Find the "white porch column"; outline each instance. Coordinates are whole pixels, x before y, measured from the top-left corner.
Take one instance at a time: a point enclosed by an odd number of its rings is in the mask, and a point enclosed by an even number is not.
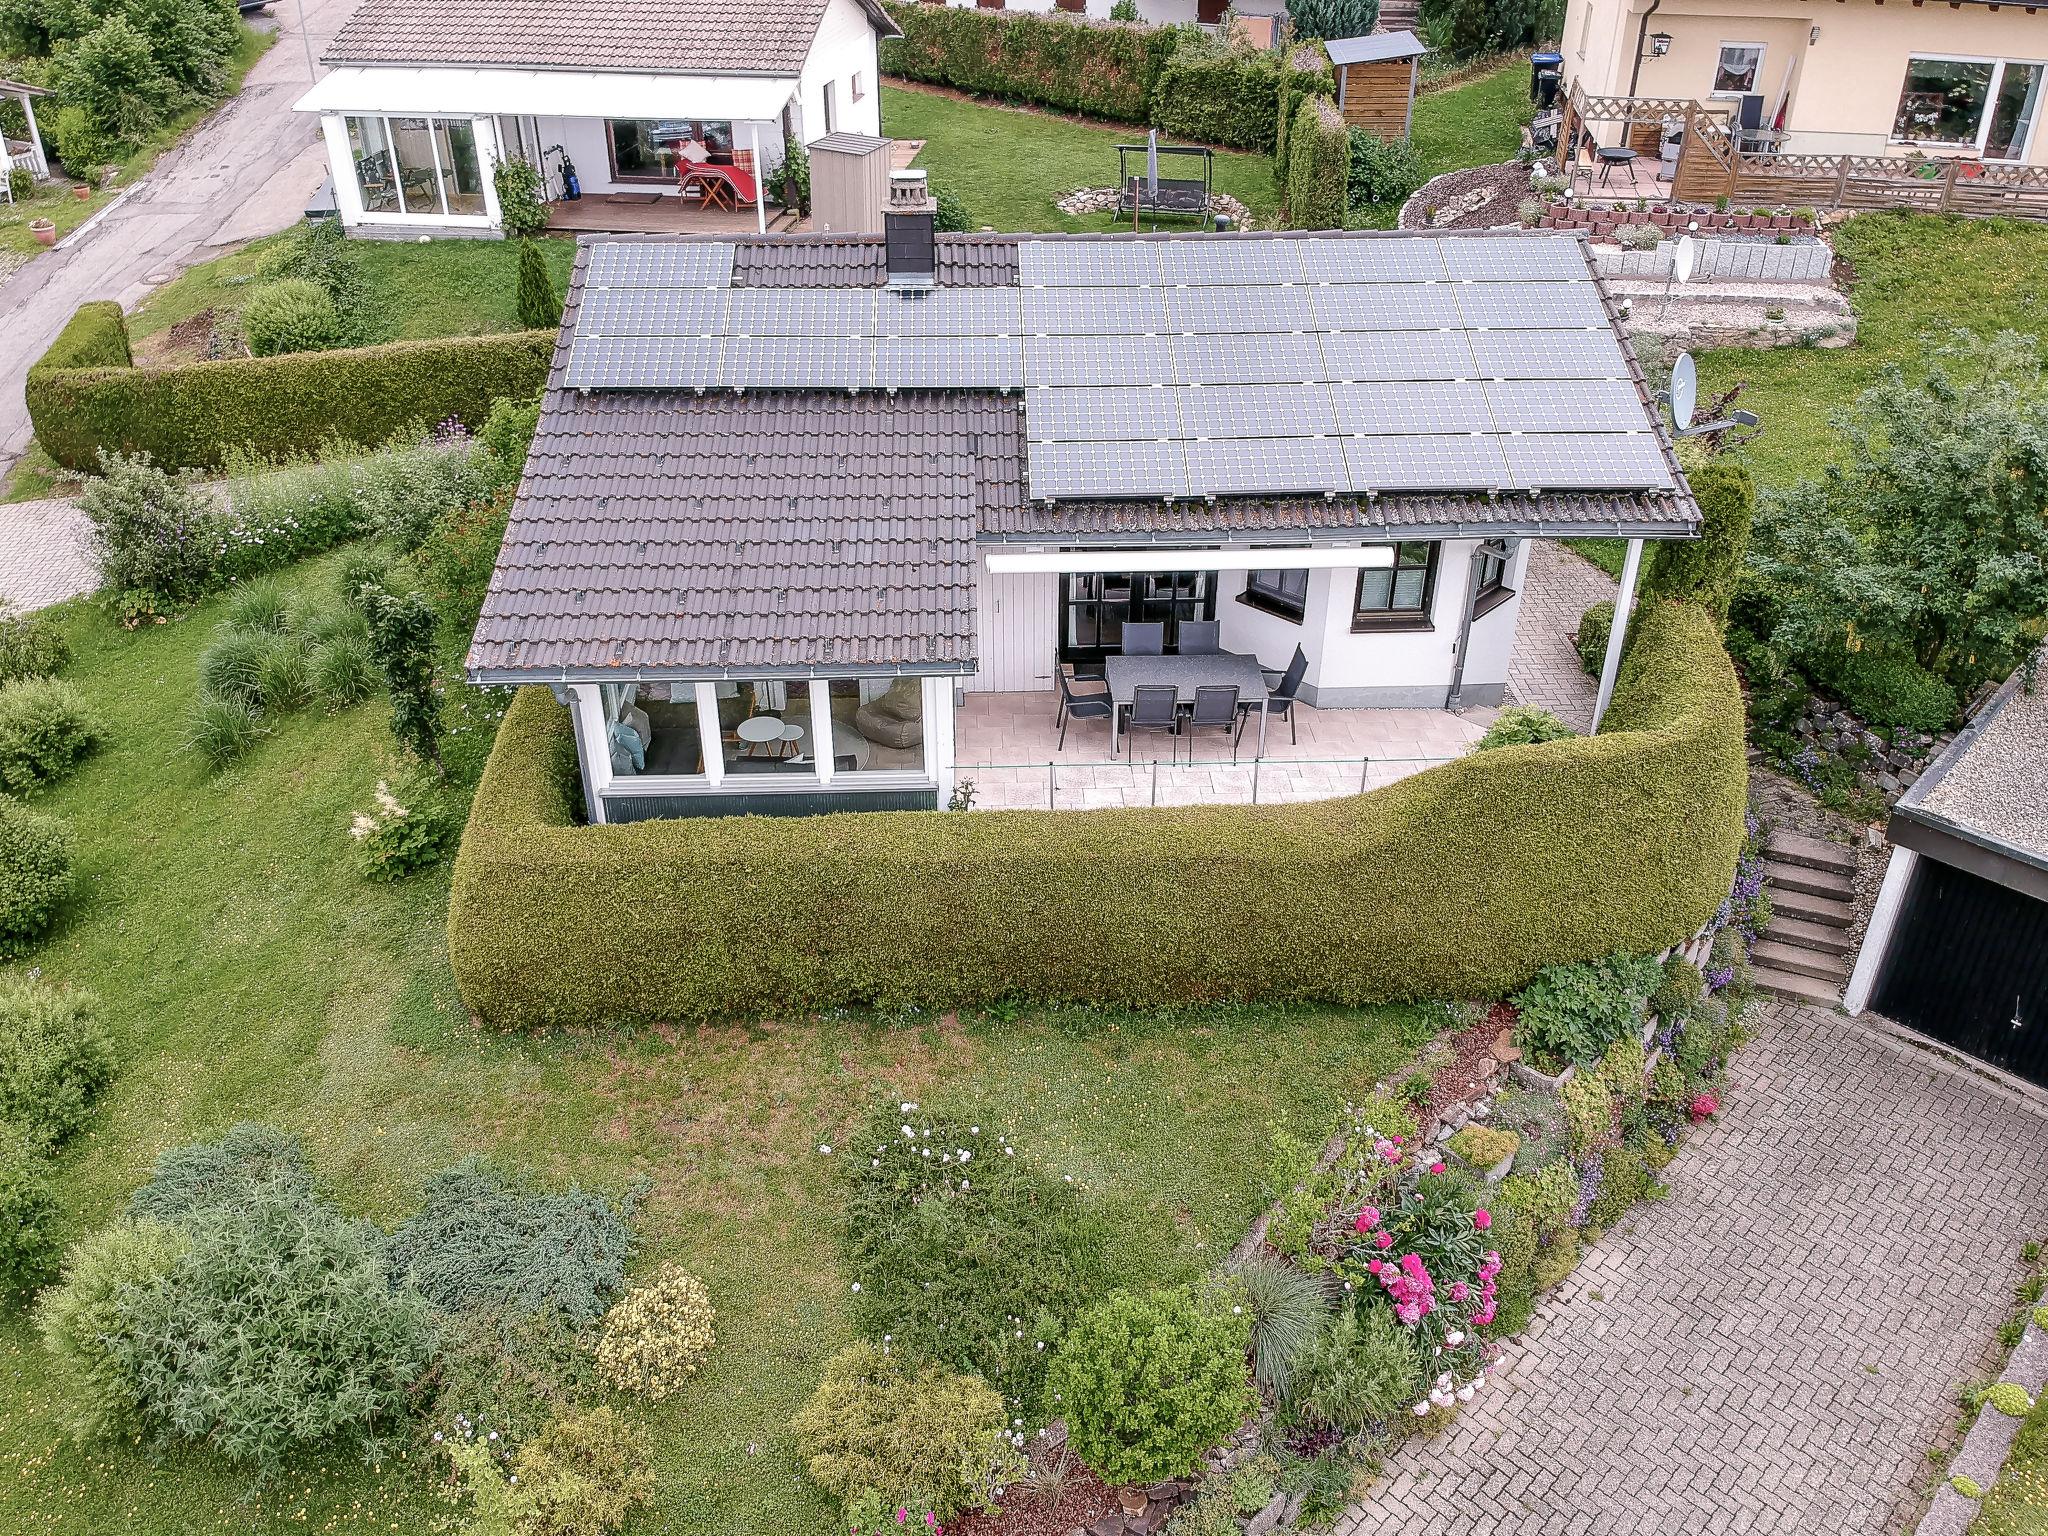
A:
[[[609,735],[605,718],[600,684],[568,684],[573,726],[583,778],[587,814],[592,824],[604,824],[606,820],[603,791],[612,780]]]
[[[502,230],[502,213],[495,186],[495,168],[504,158],[496,118],[479,116],[471,119],[481,179],[485,215],[493,227]]]
[[[1628,543],[1591,725],[1591,732],[1597,734],[1613,693],[1633,602],[1643,543],[1642,538],[1631,538]]]
[[[1890,855],[1878,895],[1844,997],[1844,1010],[1852,1016],[1861,1013],[1866,1007],[1887,952],[1900,910],[1919,857],[1915,850],[1895,846]]]
[[[755,202],[757,217],[757,232],[766,234],[765,193],[765,166],[760,147],[759,121],[749,123],[750,146],[753,158],[753,176],[755,183]]]
[[[923,679],[924,741],[925,773],[938,785],[938,806],[944,810],[953,795],[955,774],[954,703],[954,678],[950,676],[934,676]]]
[[[808,684],[811,715],[812,753],[820,783],[829,787],[833,777],[835,751],[829,680],[813,679]]]
[[[709,785],[714,789],[721,785],[724,777],[723,742],[715,683],[709,680],[696,682],[694,688],[697,710],[701,752]]]
[[[23,103],[32,151],[32,172],[42,179],[48,179],[50,174],[47,156],[41,138],[31,95],[24,95]]]
[[[362,220],[365,212],[356,173],[354,155],[348,139],[347,126],[343,114],[327,113],[320,118],[322,136],[326,144],[338,215],[345,228],[357,226]]]

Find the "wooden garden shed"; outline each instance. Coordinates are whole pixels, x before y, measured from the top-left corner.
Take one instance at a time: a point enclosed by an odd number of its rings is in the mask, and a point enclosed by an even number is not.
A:
[[[1429,51],[1413,32],[1404,30],[1328,41],[1324,45],[1336,72],[1339,108],[1347,125],[1359,128],[1388,141],[1409,137],[1419,59]]]

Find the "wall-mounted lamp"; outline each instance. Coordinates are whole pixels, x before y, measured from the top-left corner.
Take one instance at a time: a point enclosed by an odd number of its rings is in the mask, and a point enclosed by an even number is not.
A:
[[[1809,46],[1817,45],[1821,36],[1821,27],[1817,24],[1810,26],[1809,37]]]
[[[1655,58],[1665,57],[1669,53],[1673,39],[1669,33],[1658,32],[1651,35],[1649,41],[1650,45],[1649,56]]]

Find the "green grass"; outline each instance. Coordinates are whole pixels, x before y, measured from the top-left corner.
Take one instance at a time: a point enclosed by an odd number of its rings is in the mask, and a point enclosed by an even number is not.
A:
[[[14,207],[0,206],[0,248],[36,255],[44,250],[27,227],[34,218],[50,218],[55,225],[59,240],[107,205],[113,198],[144,176],[159,157],[216,108],[220,102],[209,102],[186,109],[151,133],[134,151],[118,162],[119,172],[104,189],[96,190],[90,199],[78,200],[68,183],[40,185],[30,201]],[[223,100],[238,92],[249,71],[276,40],[278,33],[244,25],[235,52],[228,62],[229,75]],[[42,120],[46,150],[54,157],[46,136],[54,111]]]
[[[1970,1536],[2038,1536],[2048,1529],[2048,1391],[2038,1395],[2002,1470],[1983,1500],[1979,1514],[1968,1530]]]
[[[218,601],[184,621],[127,634],[81,604],[61,616],[77,654],[66,674],[110,721],[111,746],[41,801],[78,827],[85,892],[58,932],[26,962],[101,993],[124,1067],[97,1122],[60,1163],[67,1221],[80,1232],[114,1215],[160,1150],[259,1117],[300,1132],[343,1203],[389,1225],[410,1212],[432,1170],[474,1151],[533,1168],[547,1181],[616,1189],[640,1173],[654,1180],[639,1264],[674,1256],[704,1275],[718,1308],[718,1345],[692,1390],[644,1412],[661,1480],[655,1508],[632,1529],[706,1536],[809,1536],[833,1529],[832,1512],[801,1475],[785,1425],[846,1333],[831,1245],[835,1166],[816,1147],[839,1137],[880,1092],[965,1110],[1107,1202],[1127,1243],[1132,1281],[1185,1277],[1219,1260],[1268,1197],[1264,1172],[1277,1130],[1318,1142],[1344,1103],[1394,1069],[1443,1017],[1440,1011],[1225,1015],[1168,1020],[1074,1015],[1009,1023],[818,1021],[620,1036],[495,1037],[475,1032],[454,997],[444,954],[445,875],[394,887],[366,884],[354,869],[344,828],[377,777],[395,769],[381,699],[342,714],[299,713],[219,779],[206,779],[181,743],[199,654],[221,614]],[[443,1512],[418,1453],[372,1471],[343,1454],[306,1463],[261,1491],[201,1453],[75,1446],[59,1436],[54,1389],[26,1324],[0,1317],[0,1530],[27,1533],[186,1533],[431,1530]],[[290,574],[294,584],[327,581],[332,559]]]
[[[1887,366],[1917,367],[1928,342],[1959,326],[1987,335],[2008,328],[2040,337],[2048,325],[2048,302],[2038,278],[2048,267],[2048,226],[2018,222],[1868,212],[1835,230],[1836,250],[1856,272],[1850,295],[1860,328],[1855,346],[1839,349],[1721,350],[1697,354],[1702,396],[1746,381],[1740,404],[1761,416],[1765,432],[1744,450],[1761,486],[1784,485],[1816,473],[1837,455],[1839,443],[1828,418],[1876,381]]]
[[[1417,98],[1414,106],[1412,140],[1428,177],[1512,160],[1521,145],[1520,127],[1530,119],[1527,55],[1515,55],[1490,72]],[[1400,205],[1390,202],[1354,212],[1353,223],[1393,229]]]
[[[1077,188],[1114,186],[1118,172],[1117,143],[1144,142],[1145,129],[1088,123],[1039,111],[986,104],[892,84],[882,90],[883,133],[893,138],[926,141],[916,164],[929,172],[933,185],[959,195],[976,225],[1007,232],[1102,231],[1116,226],[1108,214],[1070,217],[1059,212],[1053,201]],[[1270,222],[1278,210],[1270,156],[1218,150],[1214,164],[1216,190],[1242,200],[1260,222]],[[1166,220],[1162,227],[1191,228],[1191,220]]]
[[[517,242],[453,239],[425,243],[363,240],[350,244],[363,265],[369,302],[363,317],[365,343],[506,332],[519,329],[516,299],[518,249]],[[154,336],[207,309],[236,310],[277,259],[288,234],[261,239],[229,255],[190,268],[145,299],[130,318],[131,335],[139,339]],[[552,237],[540,241],[559,291],[566,284],[575,249],[573,239]]]

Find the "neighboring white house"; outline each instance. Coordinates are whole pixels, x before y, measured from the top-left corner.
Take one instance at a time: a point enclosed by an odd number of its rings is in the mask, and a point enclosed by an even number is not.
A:
[[[731,170],[738,207],[763,208],[762,188],[782,162],[785,136],[807,145],[833,131],[879,134],[878,38],[896,33],[877,0],[365,0],[324,51],[329,71],[295,106],[321,118],[341,221],[362,232],[489,232],[500,225],[492,168],[501,159],[525,159],[543,169],[551,199],[565,195],[570,167],[584,195],[684,201],[678,175],[696,161]]]
[[[1004,693],[1034,719],[1052,720],[1062,668],[1132,680],[1132,657],[1186,685],[1236,686],[1247,756],[1263,750],[1259,713],[1281,696],[1318,710],[1382,706],[1430,710],[1503,701],[1530,537],[1598,534],[1641,539],[1692,537],[1700,516],[1582,243],[1567,237],[1484,232],[934,238],[918,172],[892,185],[886,234],[683,240],[588,239],[579,253],[542,415],[468,661],[476,682],[549,684],[574,707],[591,818],[934,807],[952,790],[959,696]],[[1096,704],[1093,739],[1112,752],[1109,709]]]

